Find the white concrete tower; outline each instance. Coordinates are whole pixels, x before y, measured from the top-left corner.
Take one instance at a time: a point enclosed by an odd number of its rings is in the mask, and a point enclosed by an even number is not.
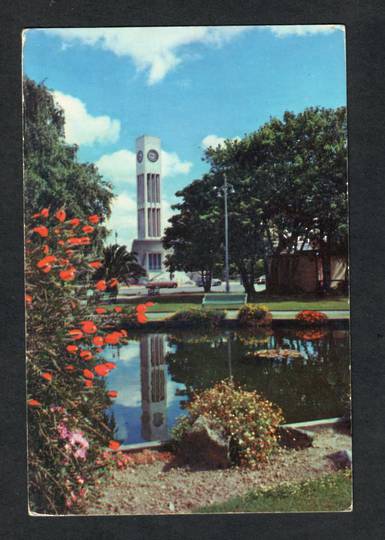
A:
[[[146,269],[150,277],[152,277],[162,271],[164,260],[164,249],[161,241],[162,231],[162,219],[161,186],[162,179],[161,170],[161,140],[157,137],[144,135],[136,139],[136,170],[137,192],[137,227],[138,235],[137,239],[133,241],[132,250],[137,253],[138,262]]]

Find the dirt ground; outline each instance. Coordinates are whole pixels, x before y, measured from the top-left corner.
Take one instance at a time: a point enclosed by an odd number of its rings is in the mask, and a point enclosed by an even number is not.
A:
[[[87,515],[126,514],[169,514],[192,513],[195,508],[209,504],[223,502],[236,495],[241,495],[257,487],[270,487],[285,482],[297,482],[317,477],[334,470],[333,464],[326,456],[331,453],[344,449],[351,449],[351,438],[349,434],[328,428],[316,432],[312,447],[301,450],[287,450],[281,449],[271,462],[259,470],[253,471],[237,468],[221,470],[198,470],[174,464],[172,458],[166,462],[158,460],[146,465],[133,465],[123,470],[115,471],[105,490],[102,498],[87,509]]]

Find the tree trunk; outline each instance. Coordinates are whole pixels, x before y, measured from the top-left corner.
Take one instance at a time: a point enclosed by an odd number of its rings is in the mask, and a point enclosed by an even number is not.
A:
[[[331,287],[331,266],[330,239],[328,234],[327,241],[322,243],[321,254],[322,260],[323,282],[323,288],[322,286],[324,292],[329,292]]]
[[[209,293],[211,291],[212,273],[211,271],[210,271],[201,270],[201,277],[204,290],[205,293]]]

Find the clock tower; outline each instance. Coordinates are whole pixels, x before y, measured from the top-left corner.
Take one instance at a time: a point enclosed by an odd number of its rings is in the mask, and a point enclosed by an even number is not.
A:
[[[144,135],[136,139],[136,174],[137,196],[137,239],[133,241],[132,249],[137,255],[138,262],[146,269],[150,278],[162,271],[164,262],[164,249],[161,241],[162,231],[162,218],[161,185],[162,180],[161,167],[161,140],[157,137]]]

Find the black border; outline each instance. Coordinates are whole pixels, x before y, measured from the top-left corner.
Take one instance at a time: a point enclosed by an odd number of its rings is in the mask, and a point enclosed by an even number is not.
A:
[[[385,233],[384,204],[385,119],[384,50],[385,4],[380,0],[353,1],[317,0],[215,0],[141,0],[3,0],[1,5],[0,64],[2,155],[0,208],[2,223],[0,236],[1,294],[3,305],[1,322],[2,346],[0,379],[2,413],[0,445],[1,495],[0,536],[7,539],[83,538],[102,539],[210,538],[317,539],[326,538],[381,539],[385,537],[384,486],[383,464],[385,392],[384,317],[385,295],[384,282],[385,252],[383,248]],[[189,516],[29,517],[27,513],[25,415],[23,269],[21,126],[21,32],[24,27],[215,25],[251,24],[305,24],[336,23],[346,25],[348,81],[348,105],[351,250],[353,419],[354,453],[354,508],[352,512],[331,514],[248,514]]]

